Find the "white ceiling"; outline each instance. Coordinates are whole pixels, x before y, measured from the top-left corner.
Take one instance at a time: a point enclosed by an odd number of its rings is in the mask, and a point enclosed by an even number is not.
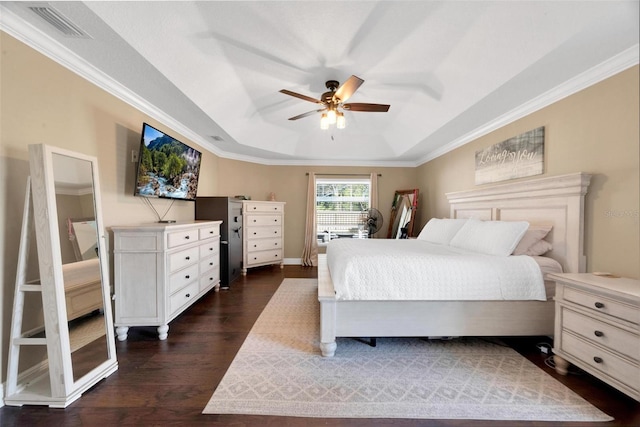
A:
[[[268,164],[295,164],[415,166],[638,63],[639,6],[636,1],[331,1],[153,2],[50,2],[52,6],[91,38],[66,37],[27,8],[32,2],[1,2],[1,28],[162,122],[168,132],[180,132],[220,156]],[[291,122],[287,118],[318,108],[315,104],[279,93],[283,88],[317,98],[326,90],[324,81],[334,79],[343,82],[352,74],[366,80],[348,102],[380,103],[392,105],[388,113],[346,112],[347,127],[343,130],[320,130],[319,114]]]

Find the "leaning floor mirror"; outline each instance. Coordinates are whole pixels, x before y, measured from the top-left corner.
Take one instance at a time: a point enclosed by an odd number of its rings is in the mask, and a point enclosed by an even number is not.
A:
[[[106,241],[102,217],[97,158],[43,144],[29,145],[30,171],[30,188],[27,192],[33,206],[31,216],[26,206],[23,222],[32,222],[37,248],[40,292],[42,296],[42,317],[45,325],[39,342],[46,346],[46,359],[37,369],[31,368],[25,372],[17,372],[19,364],[15,359],[19,352],[29,352],[29,346],[17,347],[14,342],[29,344],[28,339],[12,337],[7,378],[7,396],[4,402],[9,405],[38,404],[54,407],[66,407],[99,381],[117,370],[114,330],[111,306]],[[17,280],[12,335],[18,335],[14,328],[21,320],[16,312],[22,309],[15,304],[21,299]],[[23,234],[29,234],[29,227],[23,227]],[[30,237],[22,235],[21,245]],[[33,315],[24,311],[23,317]]]

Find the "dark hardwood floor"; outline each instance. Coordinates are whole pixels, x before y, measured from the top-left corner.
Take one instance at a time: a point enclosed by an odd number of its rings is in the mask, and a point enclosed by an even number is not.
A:
[[[0,408],[0,426],[116,426],[125,425],[148,426],[156,425],[261,426],[312,426],[323,425],[354,426],[573,426],[640,426],[640,403],[630,398],[588,375],[557,376],[553,370],[544,364],[545,356],[535,347],[543,338],[516,338],[507,340],[511,346],[603,411],[614,417],[615,421],[607,423],[584,423],[508,422],[461,420],[349,419],[317,419],[286,417],[223,415],[201,415],[202,411],[258,316],[284,277],[317,277],[317,269],[286,265],[283,271],[276,266],[251,270],[248,275],[237,280],[229,291],[211,292],[170,324],[169,336],[166,341],[158,341],[154,327],[131,328],[127,342],[116,342],[119,370],[99,383],[66,409],[52,409],[37,406],[9,407]]]

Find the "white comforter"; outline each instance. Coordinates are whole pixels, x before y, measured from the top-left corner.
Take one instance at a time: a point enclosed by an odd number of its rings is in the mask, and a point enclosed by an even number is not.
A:
[[[532,258],[527,256],[498,256],[486,255],[415,239],[396,240],[392,239],[335,239],[327,247],[327,259],[337,299],[344,300],[546,300],[543,278],[540,268]]]

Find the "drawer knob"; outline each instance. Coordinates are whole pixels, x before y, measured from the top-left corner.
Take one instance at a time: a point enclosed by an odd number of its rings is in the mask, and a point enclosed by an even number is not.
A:
[[[209,234],[214,234],[214,232],[213,231],[209,231]]]
[[[186,275],[185,278],[188,279],[190,278],[190,275]]]
[[[190,237],[188,234],[186,237],[185,235],[185,239],[188,239],[186,240],[190,239]]]
[[[254,257],[254,260],[257,260],[257,257]]]
[[[601,357],[595,356],[593,359],[595,363],[599,363],[597,364],[603,363],[603,359]]]
[[[212,281],[215,279],[212,277],[210,277],[209,280]]]
[[[185,295],[187,299],[188,298],[190,297],[190,293],[188,293]]]
[[[279,232],[275,231],[274,230],[274,234],[277,234]]]
[[[594,331],[595,336],[599,337],[603,337],[604,335],[605,334],[601,331],[598,330]]]
[[[258,208],[254,206],[253,209],[256,210]]]
[[[274,222],[278,222],[278,220],[276,219],[274,219]]]
[[[213,265],[213,262],[210,262],[209,265]]]
[[[276,259],[278,256],[276,253],[275,255]]]
[[[186,256],[185,258],[186,260],[190,260],[190,256]]]
[[[256,246],[258,245],[254,244],[254,248],[258,247]]]
[[[253,221],[254,223],[258,221],[256,220],[255,218]]]
[[[601,309],[605,307],[604,303],[598,302],[597,302],[594,304],[596,308]]]
[[[212,247],[209,248],[211,252],[212,251],[215,249]]]
[[[252,233],[255,235],[258,233],[256,232]]]

